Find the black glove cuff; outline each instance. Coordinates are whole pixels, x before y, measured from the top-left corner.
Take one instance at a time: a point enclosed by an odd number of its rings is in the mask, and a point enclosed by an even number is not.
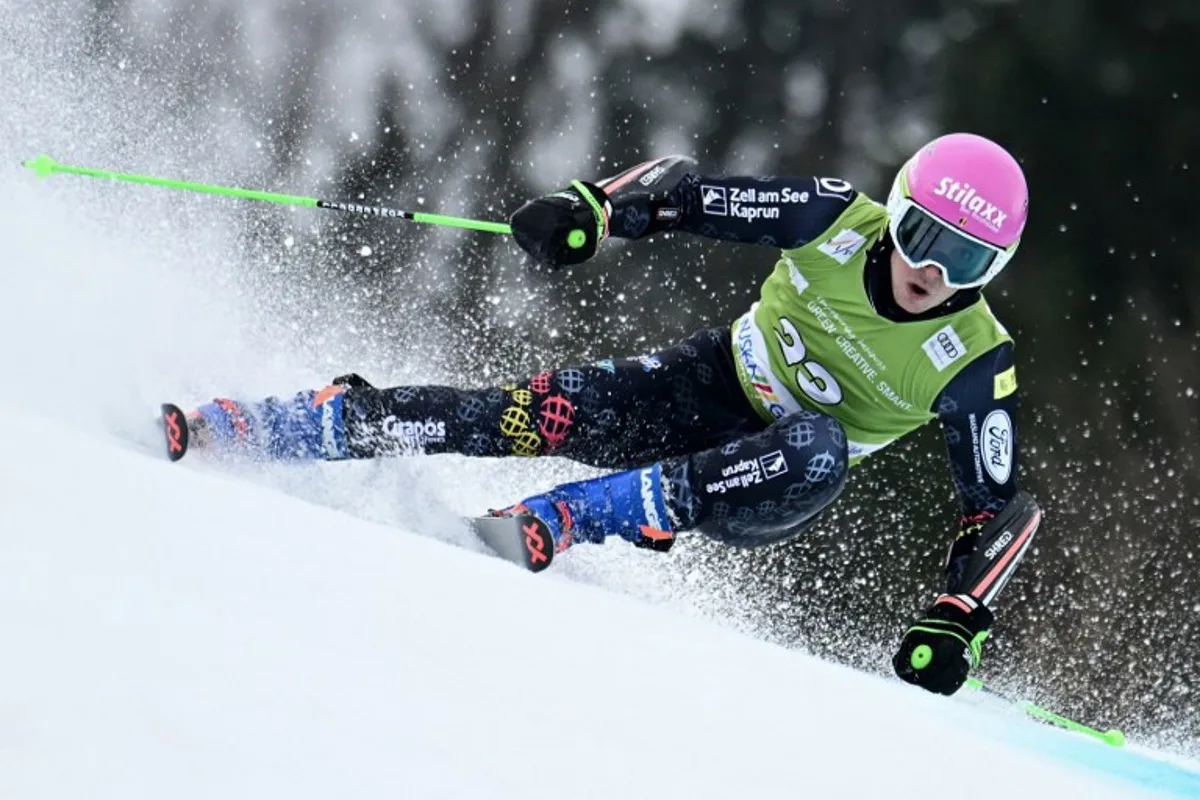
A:
[[[985,605],[966,594],[958,595],[943,595],[938,598],[926,614],[923,624],[936,623],[944,623],[948,626],[956,626],[965,630],[965,637],[969,640],[982,631],[990,629],[994,622],[994,615]]]

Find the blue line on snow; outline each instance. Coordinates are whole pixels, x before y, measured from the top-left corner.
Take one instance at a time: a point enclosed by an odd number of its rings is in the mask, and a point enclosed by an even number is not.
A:
[[[1183,765],[1152,757],[1135,749],[1113,747],[1078,734],[1074,734],[1034,724],[1015,736],[1023,746],[1048,756],[1131,782],[1139,786],[1183,798],[1200,798],[1200,773]]]

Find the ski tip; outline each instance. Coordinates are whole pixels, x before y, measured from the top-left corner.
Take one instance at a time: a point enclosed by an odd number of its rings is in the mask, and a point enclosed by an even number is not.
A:
[[[553,559],[555,548],[553,536],[547,525],[538,517],[531,515],[524,515],[519,517],[524,547],[522,560],[527,569],[533,572],[539,572],[549,567]]]
[[[184,412],[178,406],[165,402],[161,407],[161,421],[165,440],[166,454],[168,459],[173,462],[180,460],[186,454],[188,447],[188,429]]]
[[[552,533],[543,521],[532,515],[520,514],[512,516],[489,516],[472,518],[467,521],[480,539],[502,558],[524,567],[532,572],[540,572],[549,567],[554,558],[555,548]]]

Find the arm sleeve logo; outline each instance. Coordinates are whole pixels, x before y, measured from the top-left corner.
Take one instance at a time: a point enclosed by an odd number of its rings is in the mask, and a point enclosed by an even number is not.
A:
[[[722,186],[701,185],[702,210],[704,214],[712,216],[728,216],[729,210],[726,188]]]
[[[980,438],[979,449],[983,464],[989,476],[998,484],[1006,484],[1010,478],[1013,459],[1013,427],[1009,416],[1004,410],[995,410],[988,414],[983,423]]]
[[[1002,399],[1011,395],[1017,390],[1017,384],[1014,367],[1010,367],[994,376],[994,399]]]

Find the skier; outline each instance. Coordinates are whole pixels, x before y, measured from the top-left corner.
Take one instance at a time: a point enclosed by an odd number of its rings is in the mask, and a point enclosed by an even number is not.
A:
[[[1032,497],[1016,488],[1015,379],[1012,340],[979,291],[1005,267],[1017,248],[1027,215],[1027,187],[1021,168],[1002,147],[977,135],[958,133],[937,138],[919,150],[896,175],[885,207],[840,179],[821,177],[716,177],[698,174],[693,160],[678,155],[650,161],[593,184],[573,180],[568,188],[527,202],[510,218],[515,241],[537,262],[552,269],[586,262],[608,236],[636,240],[667,230],[766,246],[781,252],[757,302],[728,328],[702,330],[660,352],[546,371],[509,385],[470,389],[435,386],[374,387],[356,375],[344,376],[325,389],[255,402],[216,400],[187,416],[192,446],[275,458],[345,459],[416,453],[482,456],[562,456],[617,472],[595,479],[559,485],[493,515],[520,515],[537,523],[528,529],[555,552],[615,534],[640,547],[666,551],[681,531],[697,531],[734,546],[756,547],[782,541],[806,529],[841,493],[851,465],[937,417],[942,426],[963,511],[945,564],[945,589],[903,636],[892,664],[900,678],[934,692],[952,695],[964,682],[995,619],[990,607],[1030,544],[1042,515]]]

